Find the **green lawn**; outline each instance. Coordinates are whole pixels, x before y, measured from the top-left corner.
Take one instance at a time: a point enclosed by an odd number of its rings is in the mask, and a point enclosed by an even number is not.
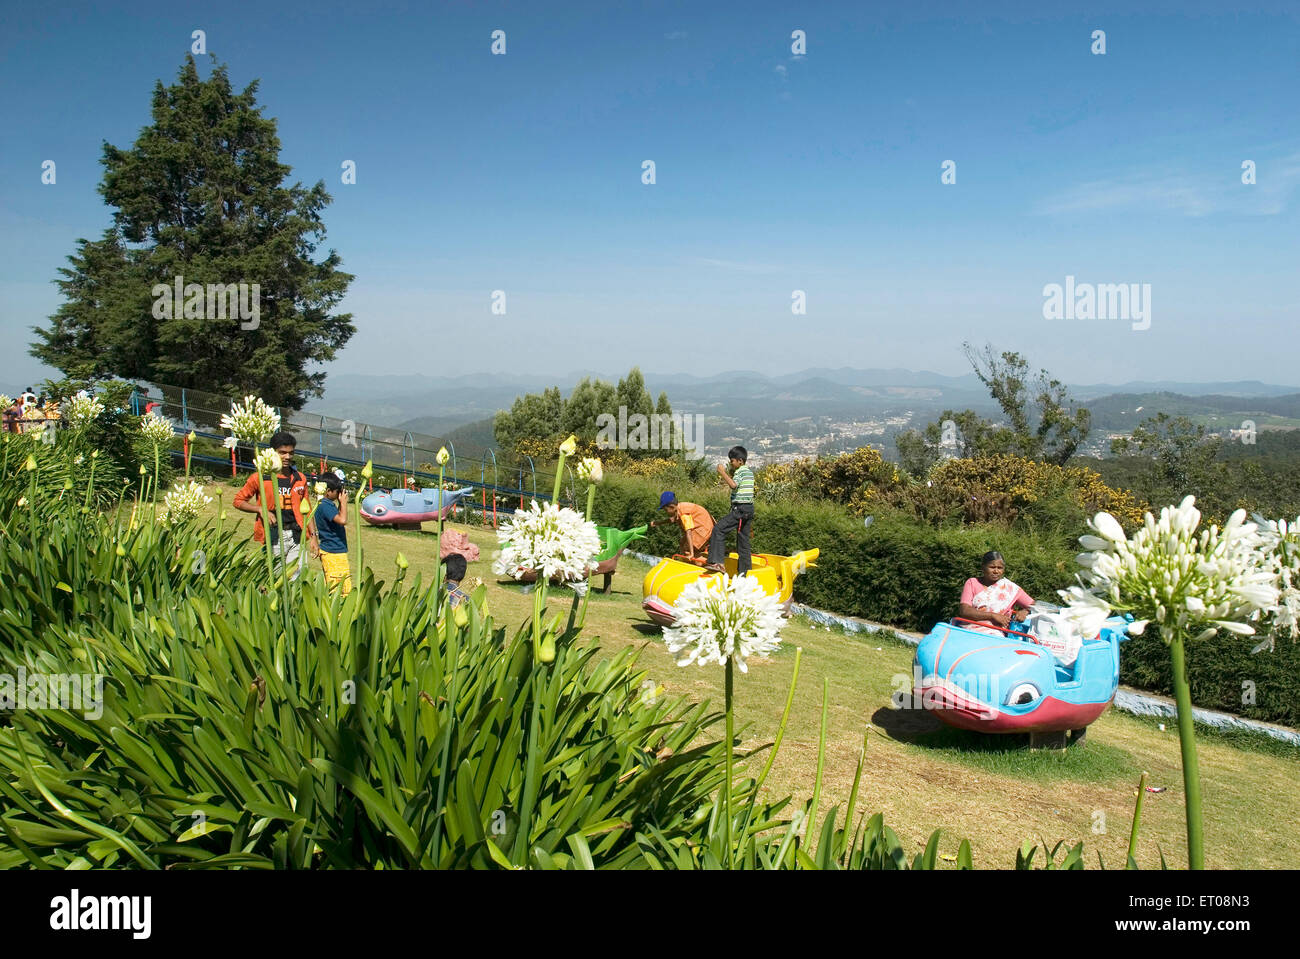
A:
[[[1018,741],[948,730],[929,714],[890,709],[894,676],[910,676],[913,647],[887,634],[867,638],[814,627],[796,617],[783,630],[784,647],[770,658],[752,660],[748,674],[736,674],[737,715],[747,749],[773,741],[790,680],[796,646],[804,649],[795,704],[779,758],[768,781],[771,795],[810,796],[814,785],[823,683],[830,689],[823,813],[848,795],[864,732],[870,726],[860,803],[885,813],[886,822],[918,849],[933,828],[943,829],[940,853],[953,855],[961,838],[970,838],[977,867],[1010,868],[1023,839],[1085,841],[1089,867],[1096,867],[1098,851],[1109,867],[1124,863],[1137,781],[1142,770],[1167,791],[1146,796],[1137,860],[1144,868],[1159,867],[1160,849],[1171,866],[1187,863],[1178,737],[1171,723],[1163,733],[1154,722],[1109,710],[1090,727],[1086,743],[1061,752],[1022,749]],[[1300,861],[1300,750],[1237,745],[1228,737],[1205,735],[1199,742],[1208,866],[1223,868],[1287,868]],[[609,649],[636,645],[646,676],[668,692],[722,705],[722,668],[678,667],[640,607],[644,565],[626,557],[621,563],[610,595],[592,595],[586,635]],[[421,533],[362,528],[366,563],[380,579],[392,581],[399,549],[409,560],[408,583],[417,573],[432,574],[437,538],[431,523]],[[489,527],[452,523],[449,527],[467,532],[483,553],[469,572],[488,583],[490,611],[512,631],[531,616],[532,600],[519,585],[493,577],[489,568],[497,540]],[[563,588],[552,592],[551,611],[564,610],[573,593]],[[253,517],[230,510],[226,522],[236,521],[251,531]],[[356,576],[355,524],[348,524],[353,572]],[[221,486],[227,508],[232,490]],[[310,575],[322,575],[317,561]]]

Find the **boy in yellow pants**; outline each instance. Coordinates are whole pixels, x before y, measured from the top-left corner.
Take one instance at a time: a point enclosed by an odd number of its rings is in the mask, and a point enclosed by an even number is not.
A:
[[[352,589],[346,532],[348,498],[342,482],[335,473],[324,473],[319,480],[316,488],[322,498],[316,508],[314,515],[320,557],[328,586],[332,589],[341,584],[344,597]]]

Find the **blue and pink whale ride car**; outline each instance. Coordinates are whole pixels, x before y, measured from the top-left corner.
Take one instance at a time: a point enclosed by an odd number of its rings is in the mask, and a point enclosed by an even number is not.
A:
[[[1126,618],[1106,618],[1097,636],[1074,640],[1065,651],[1036,636],[1033,626],[1024,630],[995,628],[996,632],[971,629],[975,624],[960,619],[937,624],[917,647],[913,669],[913,703],[932,712],[949,726],[989,733],[1035,733],[1072,731],[1077,735],[1102,714],[1114,698],[1118,685],[1120,643],[1128,637]]]
[[[401,489],[376,489],[361,500],[361,516],[371,525],[404,528],[418,528],[422,522],[445,518],[456,504],[475,491],[471,486],[456,490],[439,490],[427,487],[419,490]]]

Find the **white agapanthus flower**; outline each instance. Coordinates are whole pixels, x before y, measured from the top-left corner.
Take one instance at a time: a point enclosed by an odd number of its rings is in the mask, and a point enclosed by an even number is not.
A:
[[[1300,517],[1293,521],[1279,520],[1266,520],[1259,524],[1261,536],[1273,562],[1279,593],[1277,605],[1272,611],[1272,629],[1266,639],[1254,648],[1255,652],[1274,648],[1274,635],[1279,632],[1287,634],[1293,641],[1300,637]]]
[[[601,460],[595,457],[583,458],[579,464],[578,475],[580,479],[598,485],[603,481],[603,466]]]
[[[543,505],[534,499],[528,509],[519,511],[496,531],[502,548],[492,566],[494,573],[520,579],[527,570],[535,570],[547,579],[559,576],[566,580],[581,580],[597,565],[593,559],[601,551],[601,543],[595,524],[586,520],[576,511],[550,503]]]
[[[140,418],[140,431],[153,445],[161,445],[165,443],[169,443],[173,435],[173,425],[171,420],[154,413],[150,413]]]
[[[171,526],[194,519],[202,506],[212,501],[212,497],[204,494],[204,487],[193,481],[188,482],[178,481],[164,497],[163,510],[159,518],[164,525]]]
[[[1083,570],[1079,575],[1080,585],[1059,592],[1068,605],[1063,612],[1078,623],[1086,636],[1095,635],[1102,619],[1114,612],[1130,612],[1135,618],[1128,631],[1138,635],[1153,622],[1167,643],[1173,630],[1188,630],[1197,639],[1209,638],[1221,630],[1248,636],[1255,631],[1247,622],[1276,607],[1278,600],[1277,575],[1265,540],[1255,523],[1246,523],[1244,510],[1234,512],[1222,530],[1213,525],[1197,533],[1200,515],[1190,495],[1177,507],[1163,507],[1158,521],[1148,512],[1143,525],[1129,539],[1114,516],[1101,512],[1088,523],[1095,534],[1079,538],[1086,551],[1076,558]]]
[[[281,421],[279,414],[260,398],[250,394],[244,397],[243,405],[232,401],[231,414],[226,414],[221,417],[220,426],[231,434],[224,442],[225,447],[233,449],[238,443],[252,444],[263,442],[280,429]]]
[[[100,415],[104,412],[106,406],[88,392],[84,390],[78,392],[62,405],[61,416],[67,424],[70,429],[79,430],[86,428]]]
[[[257,450],[254,459],[254,466],[261,475],[274,475],[279,473],[281,468],[281,460],[279,454],[273,449],[267,447]]]
[[[676,617],[673,627],[663,629],[668,652],[678,656],[678,665],[717,663],[722,666],[730,658],[742,672],[747,672],[746,656],[765,655],[779,647],[778,633],[782,625],[781,606],[776,596],[767,593],[756,580],[748,576],[730,577],[720,574],[699,579],[684,587],[675,605]]]

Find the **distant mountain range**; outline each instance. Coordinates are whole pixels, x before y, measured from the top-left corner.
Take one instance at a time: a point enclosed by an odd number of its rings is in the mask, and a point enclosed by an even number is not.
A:
[[[740,424],[781,422],[808,417],[824,417],[834,421],[861,421],[889,417],[922,418],[945,408],[972,408],[991,417],[998,410],[974,374],[957,376],[902,369],[814,368],[772,377],[751,371],[729,371],[708,375],[646,373],[647,387],[653,395],[667,391],[675,409]],[[324,398],[309,402],[310,409],[329,415],[436,435],[491,417],[522,394],[557,385],[567,394],[584,375],[616,383],[623,374],[576,371],[563,375],[460,374],[455,376],[330,374]],[[1294,399],[1300,388],[1252,381],[1198,383],[1173,381],[1132,381],[1121,384],[1070,384],[1071,395],[1094,409],[1094,422],[1098,429],[1132,429],[1132,411],[1139,406],[1193,415],[1215,412],[1234,415],[1255,410],[1286,418],[1300,416]]]

